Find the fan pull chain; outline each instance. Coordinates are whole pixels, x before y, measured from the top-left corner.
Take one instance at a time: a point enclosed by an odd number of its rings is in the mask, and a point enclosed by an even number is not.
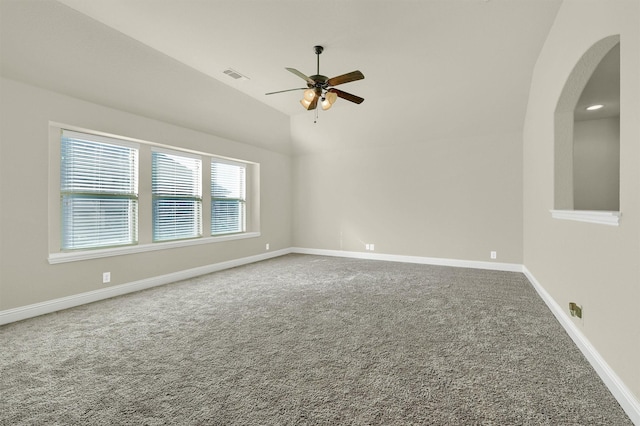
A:
[[[318,119],[318,108],[317,108],[314,110],[315,112],[314,124],[316,124]]]

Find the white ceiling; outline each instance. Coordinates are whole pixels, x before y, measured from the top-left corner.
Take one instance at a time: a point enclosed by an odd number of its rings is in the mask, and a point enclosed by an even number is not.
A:
[[[533,67],[562,0],[234,0],[59,0],[72,11],[51,0],[30,1],[0,0],[13,10],[31,8],[33,13],[61,15],[32,21],[32,28],[22,28],[27,22],[13,24],[8,18],[8,33],[17,35],[9,42],[3,41],[3,74],[87,99],[205,131],[212,131],[194,108],[207,102],[196,87],[222,83],[293,118],[313,114],[300,107],[301,92],[264,96],[268,92],[304,86],[304,82],[283,68],[293,67],[308,75],[315,74],[316,62],[313,45],[326,47],[320,58],[320,73],[330,77],[359,69],[366,79],[339,86],[343,90],[365,98],[364,104],[356,105],[340,99],[328,114],[341,114],[336,123],[347,123],[345,116],[366,127],[381,125],[370,120],[384,114],[386,125],[404,126],[419,122],[440,135],[463,127],[468,131],[518,131],[523,124]],[[131,70],[125,72],[126,80],[107,67],[98,84],[89,87],[90,76],[79,76],[76,80],[88,80],[83,92],[54,71],[55,51],[65,49],[81,51],[88,62],[114,59],[131,65],[133,70],[158,67],[157,51],[187,67],[171,67],[173,81],[172,104],[162,112],[157,101],[141,97],[147,102],[119,104],[108,80],[116,79],[123,92],[139,92],[140,80],[148,77],[130,78]],[[64,14],[65,20],[76,27],[73,42],[62,46],[48,45],[38,26],[50,21],[56,32],[72,31],[54,20]],[[222,72],[230,67],[249,77],[246,81],[233,80]],[[117,43],[107,46],[106,35],[114,29],[121,33]],[[77,11],[95,20],[93,24],[84,19],[79,31]],[[47,76],[36,76],[33,64],[47,71]],[[122,43],[137,44],[136,51],[123,49]],[[239,101],[226,107],[246,108],[244,101]],[[149,54],[140,54],[142,46],[149,46]],[[26,58],[26,49],[39,53]],[[197,79],[186,68],[199,71]],[[48,63],[37,57],[49,56]]]

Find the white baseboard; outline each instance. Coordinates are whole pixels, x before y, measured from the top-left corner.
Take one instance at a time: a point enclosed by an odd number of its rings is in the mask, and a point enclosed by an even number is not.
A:
[[[286,249],[268,252],[261,254],[199,267],[159,276],[78,294],[12,309],[0,311],[0,325],[18,321],[29,318],[113,297],[194,277],[280,256],[291,253],[291,249]]]
[[[468,261],[448,259],[357,252],[301,248],[289,248],[280,250],[191,269],[114,286],[24,306],[7,310],[0,311],[0,325],[18,321],[109,298],[206,274],[222,270],[292,253],[308,254],[401,262],[450,266],[522,272],[522,266],[514,264]]]
[[[589,362],[634,424],[640,426],[640,403],[617,375],[577,327],[568,315],[556,302],[542,286],[525,266],[523,266],[523,272],[543,300]]]
[[[291,252],[296,253],[340,257],[364,259],[411,263],[458,267],[516,272],[523,272],[522,264],[460,260],[456,259],[438,258],[387,254],[367,252],[360,252],[305,248],[293,247]]]

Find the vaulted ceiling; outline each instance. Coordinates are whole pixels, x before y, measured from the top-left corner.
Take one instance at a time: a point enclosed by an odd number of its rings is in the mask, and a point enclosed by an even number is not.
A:
[[[319,121],[326,127],[314,133],[318,140],[350,140],[388,134],[389,129],[413,127],[413,132],[434,137],[522,130],[532,70],[562,0],[397,0],[391,1],[345,0],[60,0],[32,1],[0,0],[13,17],[3,20],[2,71],[4,75],[92,101],[215,134],[211,108],[237,108],[239,113],[238,125],[242,127],[242,113],[257,108],[251,98],[271,107],[269,114],[290,116],[292,140],[304,150],[314,143],[314,136],[305,137],[307,125],[314,121],[314,113],[306,111],[299,105],[300,91],[264,96],[268,92],[305,86],[303,81],[283,68],[293,67],[308,75],[315,74],[316,62],[313,45],[326,47],[320,58],[320,73],[330,77],[355,70],[363,71],[365,79],[339,87],[366,99],[360,106],[340,99],[329,112],[319,111]],[[247,76],[248,80],[235,80],[222,72],[229,67]],[[273,142],[273,150],[287,150]],[[158,97],[159,86],[166,94]]]

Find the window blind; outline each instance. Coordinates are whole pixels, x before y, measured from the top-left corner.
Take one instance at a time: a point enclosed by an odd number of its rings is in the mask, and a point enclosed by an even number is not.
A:
[[[83,249],[135,244],[137,240],[138,174],[138,145],[99,136],[63,130],[61,140],[61,172],[60,183],[62,226],[61,245],[63,249]]]
[[[152,183],[153,205],[153,241],[163,241],[199,237],[202,233],[202,186],[201,158],[187,155],[153,150],[152,155]]]
[[[245,183],[246,167],[244,164],[232,164],[213,160],[211,164],[211,209],[212,213],[211,234],[215,235],[244,232],[246,219],[245,205],[246,201],[246,181]]]

